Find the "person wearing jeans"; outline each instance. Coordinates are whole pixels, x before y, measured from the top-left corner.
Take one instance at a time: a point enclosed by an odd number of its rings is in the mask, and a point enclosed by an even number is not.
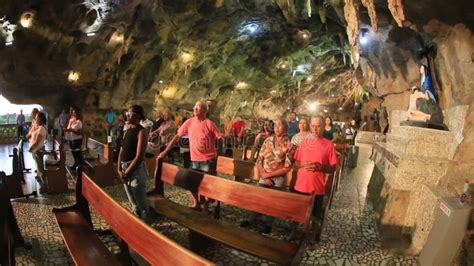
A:
[[[216,161],[217,157],[216,146],[216,139],[221,140],[222,138],[216,125],[206,117],[208,110],[207,104],[203,101],[197,101],[194,107],[194,117],[187,119],[179,129],[177,133],[167,146],[157,157],[157,163],[164,158],[169,151],[176,145],[180,137],[187,135],[189,138],[189,142],[191,162],[191,168],[197,170],[211,174],[216,174]],[[198,193],[192,192],[193,202],[193,208],[200,208],[198,197]]]
[[[127,131],[125,131],[118,158],[118,176],[123,183],[128,199],[132,205],[132,209],[133,213],[142,220],[147,221],[151,218],[150,211],[146,197],[146,184],[148,177],[144,161],[147,141],[148,139],[148,132],[140,125],[140,121],[145,119],[145,112],[140,105],[133,105],[128,110],[126,114],[129,125]]]
[[[127,119],[129,123],[129,128],[125,131],[121,147],[118,158],[118,178],[124,183],[124,187],[128,198],[132,206],[133,213],[138,217],[147,222],[152,218],[146,197],[146,184],[148,177],[146,167],[144,161],[148,136],[147,130],[140,125],[140,121],[146,118],[142,107],[138,105],[132,105],[126,113]]]

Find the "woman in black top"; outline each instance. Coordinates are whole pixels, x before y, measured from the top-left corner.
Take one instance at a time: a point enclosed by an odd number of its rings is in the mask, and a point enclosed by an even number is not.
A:
[[[144,159],[148,136],[147,132],[139,123],[139,121],[145,119],[144,109],[138,105],[132,105],[126,113],[129,128],[125,131],[118,159],[118,176],[124,183],[125,190],[128,198],[132,206],[134,214],[143,220],[147,221],[150,217],[150,212],[146,197],[146,183],[148,178]]]

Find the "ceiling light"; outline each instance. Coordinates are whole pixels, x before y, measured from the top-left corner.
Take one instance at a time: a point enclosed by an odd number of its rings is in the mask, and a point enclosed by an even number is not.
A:
[[[343,110],[343,107],[339,107],[338,110]]]
[[[327,113],[328,113],[328,109],[324,109],[324,112]]]
[[[9,41],[4,43],[6,44],[4,45],[9,46],[13,44],[13,42],[11,41]]]
[[[163,80],[159,80],[159,83],[162,84],[163,84]]]
[[[80,73],[78,71],[74,71],[72,70],[70,71],[69,72],[68,77],[68,81],[71,82],[76,82],[78,81],[80,77]]]
[[[313,102],[308,105],[310,106],[308,106],[311,111],[315,111],[317,109],[318,103],[317,102]]]
[[[194,55],[191,53],[186,51],[182,51],[180,55],[180,62],[185,65],[191,64],[192,63],[194,59]]]
[[[244,82],[240,81],[242,82],[238,82],[235,87],[237,89],[247,89],[249,87],[248,83]]]
[[[330,82],[335,82],[336,80],[337,79],[334,78],[330,79]]]
[[[91,36],[93,36],[97,33],[93,32],[89,32],[85,34],[90,37]]]
[[[365,28],[362,28],[360,33],[358,39],[360,45],[363,46],[367,45],[369,42],[369,29]]]
[[[20,20],[20,25],[25,28],[28,28],[32,26],[33,22],[34,14],[30,12],[26,12],[22,14]]]
[[[321,70],[325,70],[325,67],[323,66],[320,67]]]

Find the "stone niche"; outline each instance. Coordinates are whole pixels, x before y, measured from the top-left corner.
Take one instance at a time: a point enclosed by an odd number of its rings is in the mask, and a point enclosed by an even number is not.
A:
[[[374,143],[374,152],[373,157],[375,165],[368,188],[369,198],[373,202],[383,246],[389,249],[406,254],[419,254],[426,242],[430,230],[434,221],[434,210],[439,199],[449,195],[446,187],[442,186],[440,181],[447,176],[448,168],[453,159],[459,144],[463,138],[462,134],[468,106],[458,106],[444,111],[445,121],[449,131],[407,126],[398,126],[406,117],[406,111],[392,111],[390,117],[391,130],[384,139],[379,137]]]

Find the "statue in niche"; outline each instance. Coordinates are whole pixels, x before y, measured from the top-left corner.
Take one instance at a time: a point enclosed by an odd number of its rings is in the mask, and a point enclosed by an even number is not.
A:
[[[431,98],[430,93],[426,90],[424,91],[418,87],[412,87],[412,93],[410,96],[410,100],[408,110],[407,121],[401,123],[401,125],[417,126],[424,127],[439,129],[444,129],[446,128],[443,123],[443,115],[442,111],[435,101]]]
[[[421,92],[420,88],[419,88],[415,86],[412,89],[412,94],[411,92],[409,103],[407,120],[410,121],[419,121],[426,122],[430,120],[431,119],[431,115],[429,113],[423,112],[426,111],[425,105],[426,107],[426,102],[430,100],[429,96],[425,93]]]
[[[420,78],[420,82],[421,92],[426,93],[429,97],[431,99],[436,103],[437,103],[437,99],[434,87],[433,80],[431,76],[431,72],[429,67],[426,65],[422,64],[420,67],[420,73],[421,77]]]
[[[420,73],[420,87],[413,86],[408,109],[407,121],[402,122],[401,125],[424,127],[438,129],[447,129],[443,122],[443,113],[437,103],[438,101],[434,86],[434,85],[429,66],[422,64],[419,69]]]

